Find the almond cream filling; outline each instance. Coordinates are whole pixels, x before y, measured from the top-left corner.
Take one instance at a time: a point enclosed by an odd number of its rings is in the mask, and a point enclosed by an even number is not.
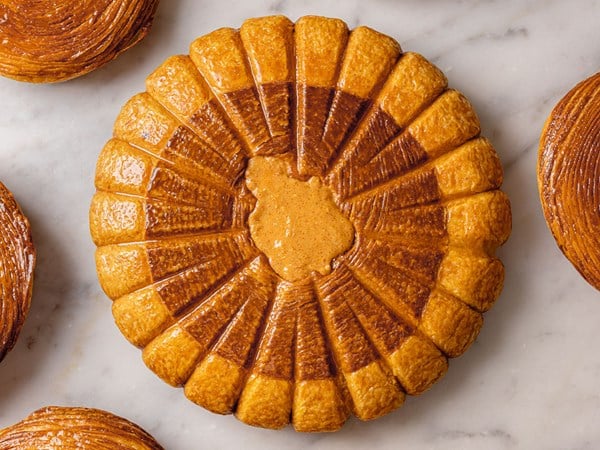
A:
[[[290,176],[290,164],[282,157],[266,157],[258,156],[250,159],[246,173],[246,184],[257,200],[255,208],[249,217],[250,232],[255,244],[267,257],[274,271],[287,281],[296,281],[307,277],[315,271],[323,275],[330,273],[332,259],[349,249],[354,239],[354,229],[352,224],[340,211],[334,202],[332,194],[328,187],[324,186],[319,178],[313,177],[306,181],[301,181]]]

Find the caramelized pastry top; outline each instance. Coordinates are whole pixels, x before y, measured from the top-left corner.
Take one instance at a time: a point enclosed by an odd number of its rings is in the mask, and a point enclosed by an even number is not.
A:
[[[447,358],[460,355],[473,342],[482,324],[482,313],[491,307],[501,289],[505,270],[493,252],[509,237],[511,223],[509,201],[499,189],[503,173],[493,146],[480,135],[479,121],[470,103],[459,92],[449,89],[444,75],[421,55],[403,52],[393,39],[364,26],[350,31],[342,20],[305,16],[295,23],[281,16],[246,20],[240,30],[222,28],[192,42],[189,56],[172,56],[147,78],[147,91],[128,100],[115,122],[114,135],[99,156],[90,220],[100,283],[113,302],[113,316],[125,337],[143,349],[143,361],[168,384],[184,386],[186,397],[216,413],[233,413],[245,423],[277,429],[291,422],[299,431],[330,431],[340,428],[351,413],[365,420],[378,417],[401,405],[406,394],[421,394],[447,371]],[[302,267],[297,276],[285,271]]]
[[[149,30],[159,0],[79,0],[65,1],[43,0],[0,0],[0,74],[17,80],[37,83],[63,81],[85,74],[105,64],[141,40]]]
[[[0,450],[36,450],[40,449],[49,450],[164,450],[146,431],[127,420],[107,412],[95,409],[75,407],[60,407],[52,406],[37,410],[21,421],[0,431]]]
[[[545,218],[560,248],[566,256],[589,283],[600,290],[600,216],[599,212],[600,198],[600,72],[576,85],[555,107],[548,118],[541,136],[538,163],[538,182]]]
[[[6,353],[13,348],[30,308],[35,260],[35,251],[32,243],[29,223],[11,194],[1,182],[0,184],[0,361],[5,357]]]

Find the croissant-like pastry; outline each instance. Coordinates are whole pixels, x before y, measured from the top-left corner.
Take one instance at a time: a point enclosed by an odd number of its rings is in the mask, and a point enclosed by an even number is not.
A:
[[[13,348],[30,308],[35,260],[35,252],[32,241],[29,222],[20,209],[13,196],[4,185],[0,182],[0,361],[5,357],[6,353]]]
[[[101,410],[77,407],[61,407],[51,406],[37,410],[21,421],[0,431],[0,450],[104,450],[163,450],[162,446],[154,440],[152,436],[135,424],[125,419]]]
[[[103,65],[140,41],[149,32],[159,0],[75,0],[69,1],[37,0],[0,0],[0,74],[21,81],[40,83],[63,81],[83,75]]]
[[[562,98],[552,111],[546,122],[541,136],[538,160],[538,185],[546,221],[560,249],[586,280],[600,290],[600,217],[598,213],[600,205],[600,73],[597,74],[581,82]]]
[[[460,355],[473,342],[482,324],[482,313],[492,306],[502,287],[504,269],[493,251],[507,239],[512,224],[508,199],[500,190],[502,168],[492,145],[481,136],[476,112],[461,93],[447,88],[446,77],[420,54],[402,52],[396,40],[363,26],[350,31],[342,20],[306,16],[293,23],[283,16],[248,19],[239,30],[222,28],[192,42],[189,56],[172,56],[147,78],[147,91],[127,101],[115,123],[114,135],[99,156],[90,221],[99,279],[112,303],[117,326],[132,343],[143,348],[143,360],[156,374],[173,386],[184,386],[187,398],[216,413],[232,413],[250,425],[279,429],[290,422],[300,431],[330,431],[340,428],[351,413],[367,421],[401,406],[406,394],[421,394],[446,372],[447,358]]]

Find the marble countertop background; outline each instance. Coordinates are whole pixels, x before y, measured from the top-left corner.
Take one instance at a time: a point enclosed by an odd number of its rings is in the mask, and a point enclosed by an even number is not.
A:
[[[539,133],[553,105],[578,81],[600,70],[600,0],[335,0],[218,0],[162,0],[153,29],[145,41],[110,64],[82,78],[57,85],[28,85],[0,78],[0,179],[13,191],[31,221],[39,256],[32,309],[17,346],[0,365],[0,428],[16,422],[38,407],[52,404],[89,406],[105,409],[134,420],[153,434],[167,449],[376,449],[600,449],[600,294],[584,282],[559,251],[544,223],[538,199],[535,171]],[[505,167],[505,190],[512,199],[514,234],[500,253],[507,269],[504,293],[489,314],[478,340],[464,356],[452,361],[447,376],[421,397],[408,399],[403,408],[369,424],[352,419],[336,434],[298,434],[290,428],[276,432],[248,427],[232,417],[214,415],[188,402],[180,390],[168,387],[143,366],[139,350],[127,343],[113,324],[109,302],[97,283],[87,217],[96,158],[105,141],[111,136],[113,122],[122,104],[133,94],[144,89],[143,78],[172,53],[187,53],[188,44],[196,37],[222,26],[239,26],[245,17],[283,13],[295,19],[308,13],[342,17],[352,27],[365,23],[396,38],[405,50],[421,52],[446,72],[451,85],[468,95],[480,115],[484,134],[493,141]]]

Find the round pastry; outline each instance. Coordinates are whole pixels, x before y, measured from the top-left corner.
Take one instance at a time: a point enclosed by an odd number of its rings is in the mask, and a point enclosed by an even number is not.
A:
[[[12,195],[1,182],[0,185],[0,362],[5,357],[6,353],[13,348],[30,308],[35,260],[35,252],[31,238],[31,233],[29,224]]]
[[[126,338],[143,349],[143,360],[162,379],[174,386],[184,386],[187,398],[216,413],[233,413],[247,424],[278,429],[291,421],[299,431],[337,430],[352,413],[364,420],[381,416],[401,405],[406,394],[420,394],[446,372],[447,358],[460,355],[474,340],[482,324],[482,312],[490,307],[501,290],[504,268],[493,252],[509,236],[511,220],[508,199],[499,189],[503,172],[491,143],[479,136],[479,122],[470,104],[458,91],[448,89],[444,75],[420,55],[402,52],[396,40],[363,26],[350,31],[343,21],[320,17],[303,17],[295,23],[278,16],[246,20],[239,31],[225,27],[193,41],[189,56],[172,56],[147,78],[147,91],[128,100],[116,121],[113,137],[99,156],[90,220],[100,283],[113,302],[114,319]]]
[[[538,185],[545,218],[552,233],[560,249],[586,280],[600,290],[600,217],[598,213],[600,202],[600,72],[575,86],[555,107],[546,121],[541,137],[538,159]]]
[[[81,0],[58,2],[51,0],[0,0],[0,74],[21,81],[40,83],[62,81],[77,77],[89,72],[103,65],[140,41],[148,34],[159,0]]]
[[[61,407],[51,406],[37,410],[20,422],[4,429],[0,430],[0,450],[11,450],[15,449],[30,450],[42,449],[47,450],[102,450],[106,449],[123,450],[163,450],[162,446],[156,442],[154,438],[134,423],[105,411],[95,409],[76,407]]]

